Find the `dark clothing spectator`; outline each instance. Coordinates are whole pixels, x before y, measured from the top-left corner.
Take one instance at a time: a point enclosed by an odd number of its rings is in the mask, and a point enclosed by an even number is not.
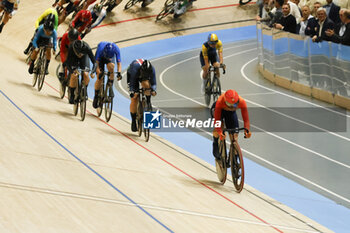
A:
[[[336,43],[340,43],[344,45],[350,45],[350,23],[347,23],[345,26],[345,31],[341,37],[338,33],[333,34],[331,37],[332,41]]]
[[[296,26],[297,26],[295,17],[293,15],[289,14],[287,17],[283,16],[275,23],[278,23],[282,25],[283,26],[282,30],[292,33],[296,33]]]
[[[313,17],[308,20],[307,25],[305,31],[305,35],[311,36],[316,35],[316,28],[318,24],[318,23],[317,19]]]
[[[339,15],[340,7],[336,5],[332,2],[331,3],[324,6],[322,7],[326,9],[328,18],[332,20],[335,24],[340,23],[340,19]]]

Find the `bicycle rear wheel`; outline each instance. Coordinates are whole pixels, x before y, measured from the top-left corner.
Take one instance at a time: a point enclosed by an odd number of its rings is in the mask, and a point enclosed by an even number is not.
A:
[[[210,76],[207,80],[205,87],[205,93],[204,95],[205,103],[208,107],[210,105],[211,93],[212,95],[211,86],[211,80]]]
[[[130,8],[136,4],[139,0],[129,0],[126,4],[124,8],[126,10]]]
[[[213,102],[217,101],[218,98],[221,94],[221,86],[220,81],[216,76],[213,81]]]
[[[87,89],[82,79],[81,89],[79,99],[80,97],[80,111],[81,121],[84,121],[86,113],[86,107],[87,93]]]
[[[231,144],[230,151],[230,158],[231,172],[234,186],[235,186],[237,192],[239,193],[243,190],[244,182],[244,166],[242,153],[240,147],[237,142],[234,142],[232,146]]]
[[[106,85],[105,98],[105,116],[106,122],[109,122],[110,118],[111,120],[113,105],[113,96],[111,96],[113,86]]]
[[[219,154],[221,155],[221,159],[219,160],[215,159],[215,160],[217,175],[218,178],[222,185],[223,184],[224,184],[226,180],[227,176],[227,168],[226,164],[227,156],[226,145],[225,141],[220,141],[219,144]]]

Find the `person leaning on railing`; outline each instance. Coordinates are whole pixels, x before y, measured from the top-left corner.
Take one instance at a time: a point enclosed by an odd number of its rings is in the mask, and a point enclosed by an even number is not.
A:
[[[341,21],[343,22],[345,26],[345,30],[343,31],[339,31],[339,33],[335,33],[335,31],[331,29],[326,30],[326,32],[325,33],[330,37],[332,41],[336,43],[340,43],[346,45],[350,45],[350,10],[343,10],[343,13],[341,17]]]
[[[290,13],[290,5],[289,3],[285,3],[284,5],[283,3],[282,10],[283,16],[278,20],[274,26],[277,29],[283,30],[287,32],[294,33],[296,33],[296,26],[297,26],[295,17]]]
[[[325,32],[329,29],[334,29],[334,25],[333,21],[328,18],[327,14],[325,9],[321,7],[317,11],[317,22],[311,21],[311,19],[308,23],[307,28],[311,30],[306,34],[311,36],[313,42],[319,42],[324,40],[329,41],[331,41],[331,37],[327,36]]]
[[[283,15],[282,10],[282,6],[284,2],[284,0],[275,0],[274,5],[275,6],[271,11],[269,7],[266,7],[265,9],[268,14],[266,17],[262,18],[259,16],[256,17],[256,20],[262,22],[266,23],[269,27],[273,27],[273,26]]]

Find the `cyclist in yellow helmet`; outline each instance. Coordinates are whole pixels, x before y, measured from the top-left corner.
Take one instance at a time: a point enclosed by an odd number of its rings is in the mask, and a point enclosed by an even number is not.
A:
[[[200,53],[200,61],[203,72],[202,75],[203,82],[202,85],[202,89],[201,87],[203,94],[205,91],[205,86],[209,68],[211,63],[213,67],[219,68],[220,66],[224,66],[223,61],[223,47],[222,43],[218,38],[216,34],[212,33],[213,34],[209,34],[208,39],[205,43],[203,43],[201,52]],[[220,77],[219,71],[217,68],[217,77]],[[217,52],[218,50],[219,54],[218,56]]]

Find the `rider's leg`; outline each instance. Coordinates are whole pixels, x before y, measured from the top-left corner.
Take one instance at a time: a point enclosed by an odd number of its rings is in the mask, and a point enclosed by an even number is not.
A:
[[[95,88],[95,93],[93,101],[93,107],[96,108],[98,107],[98,97],[100,93],[100,89],[102,84],[102,80],[104,76],[104,64],[101,60],[101,62],[99,62],[98,68],[96,70],[97,76],[97,80],[96,80],[94,88]]]
[[[1,33],[4,26],[8,21],[10,17],[9,13],[5,11],[5,13],[2,23],[0,25],[0,33]]]
[[[146,110],[150,110],[151,108],[151,92],[150,87],[151,89],[150,82],[149,80],[144,80],[146,81],[142,81],[141,84],[142,88],[146,89],[145,91],[146,101],[147,107],[146,105]]]
[[[29,74],[32,74],[34,69],[34,64],[37,57],[37,55],[39,51],[38,47],[37,49],[33,50],[31,57],[30,65],[28,70]]]
[[[69,89],[70,95],[69,102],[70,104],[74,104],[75,96],[75,94],[74,93],[77,86],[77,84],[78,78],[77,80],[78,75],[77,72],[70,72],[70,76]]]
[[[139,96],[136,92],[135,95],[131,98],[130,109],[130,114],[132,119],[131,128],[132,132],[136,132],[137,130],[136,120],[137,106]]]
[[[48,73],[49,75],[48,68],[51,58],[51,48],[47,48],[46,51],[46,59],[45,72],[46,76]]]
[[[212,152],[214,157],[218,159],[220,158],[219,152],[219,148],[218,143],[219,135],[216,130],[215,128],[213,131],[213,150]]]

